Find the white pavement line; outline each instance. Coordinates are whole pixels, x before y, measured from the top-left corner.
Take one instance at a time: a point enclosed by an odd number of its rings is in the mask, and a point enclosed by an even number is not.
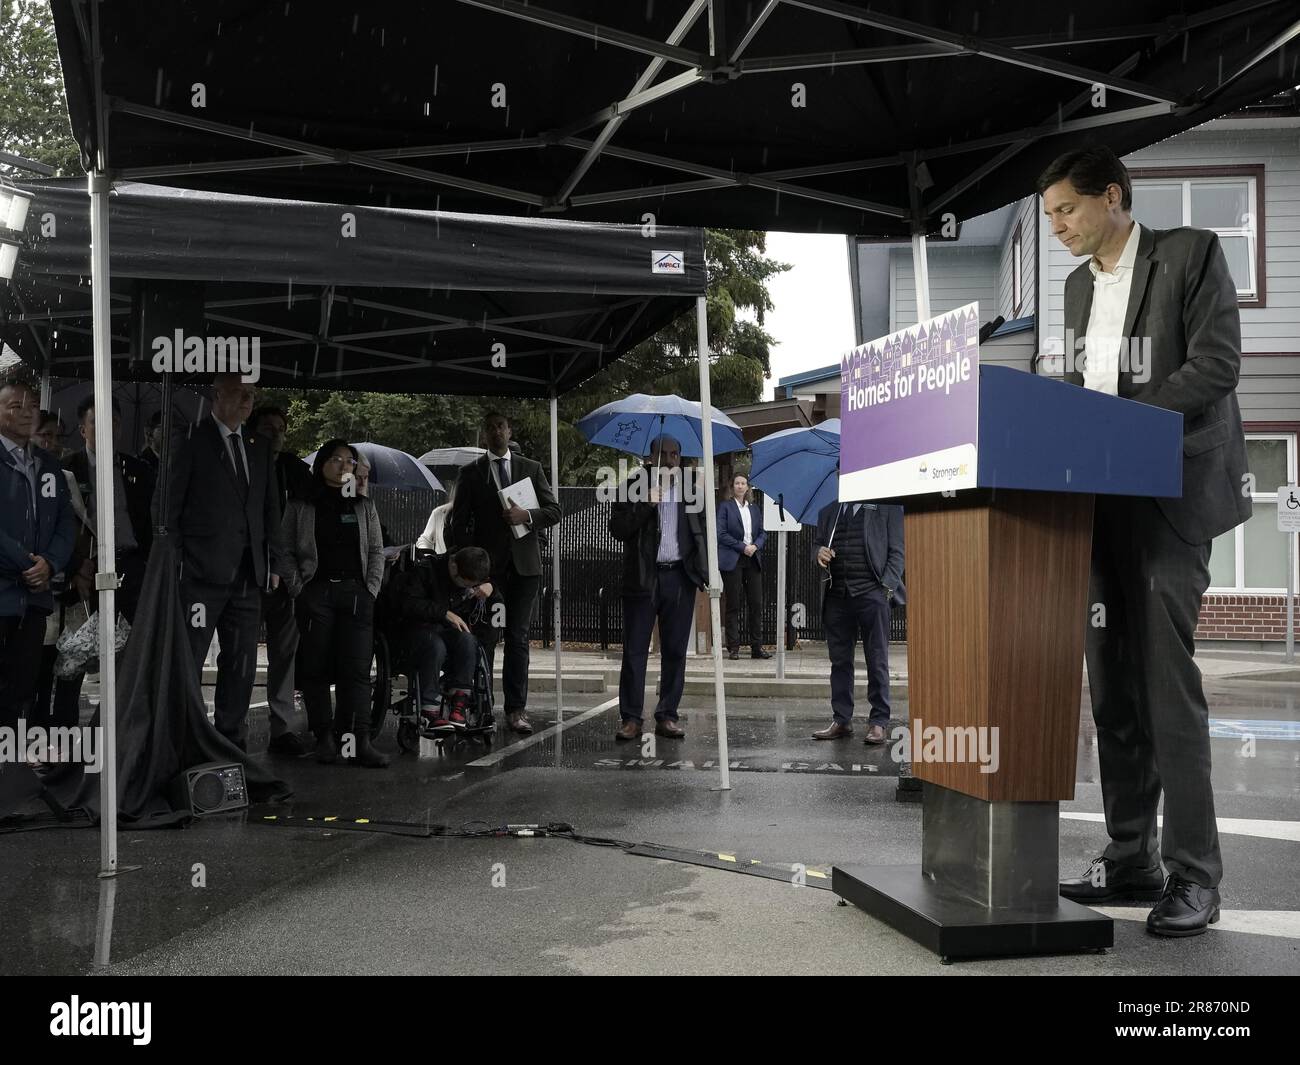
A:
[[[1294,939],[1300,939],[1300,912],[1263,910],[1259,911],[1243,911],[1221,910],[1220,921],[1209,926],[1209,931],[1227,931]],[[1088,908],[1114,919],[1145,922],[1151,907],[1149,903],[1139,907],[1093,906]]]
[[[1300,821],[1264,820],[1233,818],[1217,818],[1218,829],[1221,833],[1300,842]],[[1060,812],[1060,818],[1104,823],[1104,815],[1094,813]],[[1163,824],[1163,816],[1157,816],[1158,824]]]
[[[563,722],[527,737],[481,758],[466,764],[476,768],[489,767],[542,741],[551,736],[562,732],[586,721],[618,705],[618,698],[614,697],[572,718],[566,718]]]

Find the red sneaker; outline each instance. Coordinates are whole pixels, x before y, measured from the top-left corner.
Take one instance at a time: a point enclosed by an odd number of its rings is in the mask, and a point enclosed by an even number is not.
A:
[[[445,715],[442,707],[429,707],[421,710],[420,715],[425,726],[431,728],[443,728],[448,727],[451,723]]]
[[[466,711],[469,705],[470,693],[463,690],[453,690],[444,701],[451,706],[448,715],[449,723],[455,728],[463,729],[467,727]]]

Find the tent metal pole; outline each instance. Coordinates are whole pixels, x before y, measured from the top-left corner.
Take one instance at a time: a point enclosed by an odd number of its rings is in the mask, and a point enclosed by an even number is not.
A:
[[[730,790],[728,746],[720,616],[721,581],[718,560],[716,493],[711,418],[711,402],[706,296],[697,297],[697,340],[700,387],[703,478],[703,500],[706,530],[711,633],[715,696],[715,710],[718,739],[719,790]]]
[[[787,547],[788,533],[782,528],[777,534],[778,540],[777,590],[776,649],[776,675],[778,679],[784,679],[786,662],[787,566]]]
[[[556,725],[563,725],[563,681],[561,627],[561,557],[559,527],[553,529],[551,538],[552,554],[552,596],[556,705]],[[550,401],[550,435],[552,488],[558,500],[560,492],[558,437],[558,397],[553,389]],[[560,746],[562,733],[562,729],[556,731],[556,760],[558,768],[560,760]]]
[[[921,232],[913,234],[912,241],[913,262],[917,307],[917,322],[925,321],[931,317],[930,302],[930,291],[928,270],[926,236]]]
[[[50,351],[46,348],[40,380],[40,392],[39,403],[42,410],[50,411],[51,393],[51,371],[52,357]]]
[[[109,251],[109,194],[112,182],[101,169],[89,174],[89,192],[91,203],[91,258],[94,388],[94,405],[99,433],[99,457],[95,469],[96,532],[98,561],[94,584],[98,592],[100,701],[99,712],[101,848],[100,877],[115,876],[118,870],[117,837],[117,780],[116,731],[117,720],[115,663],[117,578],[115,562],[114,489],[115,447],[112,432],[112,392]]]

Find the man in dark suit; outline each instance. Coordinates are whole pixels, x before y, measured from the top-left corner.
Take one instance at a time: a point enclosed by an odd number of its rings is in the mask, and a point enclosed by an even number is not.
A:
[[[39,407],[35,390],[21,378],[0,378],[0,726],[16,727],[18,720],[30,717],[36,693],[47,619],[54,607],[51,583],[68,565],[75,537],[75,519],[64,474],[52,455],[30,444],[38,424]]]
[[[156,411],[149,419],[146,426],[145,443],[137,458],[147,466],[153,473],[156,479],[160,465],[160,458],[162,443],[162,411]]]
[[[886,729],[891,715],[888,656],[891,601],[903,599],[904,541],[903,512],[900,506],[853,502],[829,504],[820,511],[814,542],[815,559],[823,571],[823,621],[831,667],[831,699],[833,720],[830,726],[813,734],[817,740],[833,740],[851,736],[854,705],[854,657],[860,632],[864,643],[868,670],[868,697],[871,708],[864,744],[875,746],[887,743]]]
[[[1240,326],[1236,287],[1215,233],[1187,228],[1156,232],[1135,223],[1131,215],[1131,183],[1125,167],[1108,148],[1092,148],[1060,156],[1037,183],[1054,233],[1073,254],[1088,260],[1068,276],[1065,289],[1068,382],[1184,414],[1182,497],[1170,499],[1095,497],[1091,601],[1104,607],[1104,623],[1087,628],[1087,661],[1109,845],[1083,877],[1062,882],[1061,894],[1087,903],[1123,898],[1159,900],[1146,922],[1152,933],[1171,936],[1197,935],[1218,917],[1222,869],[1212,791],[1208,709],[1192,652],[1202,595],[1208,586],[1211,541],[1251,516],[1244,433],[1235,391],[1240,367]],[[1164,788],[1164,833],[1157,849],[1157,807]]]
[[[675,739],[685,736],[678,723],[678,707],[684,687],[685,663],[697,591],[708,587],[704,516],[688,504],[680,464],[680,443],[667,435],[653,441],[648,462],[622,488],[625,497],[613,503],[608,527],[612,536],[624,545],[623,590],[624,634],[618,702],[622,723],[615,739],[632,742],[641,736],[648,652],[653,627],[658,621],[661,656],[659,699],[655,712],[656,735]]]
[[[261,589],[278,587],[280,558],[279,521],[270,442],[243,428],[252,407],[254,388],[235,374],[219,374],[214,378],[211,414],[195,423],[175,441],[171,458],[167,524],[181,563],[180,590],[195,661],[200,674],[214,631],[219,634],[218,676],[214,700],[216,729],[242,749],[246,749],[247,713],[256,672]]]
[[[113,418],[106,433],[96,416],[94,397],[90,394],[77,406],[77,417],[85,447],[71,456],[64,464],[78,486],[92,530],[95,525],[97,510],[95,465],[98,439],[102,435],[115,459],[114,534],[117,572],[121,579],[116,601],[119,610],[128,622],[133,622],[152,540],[152,504],[156,477],[146,463],[114,448],[120,406],[113,400]],[[69,568],[73,589],[85,600],[94,597],[94,575],[97,565],[93,533],[79,538]]]
[[[306,746],[293,729],[295,714],[294,687],[294,661],[299,641],[293,601],[284,584],[261,592],[262,617],[265,624],[268,660],[266,685],[270,730],[269,753],[300,756],[306,753]],[[278,517],[276,527],[280,525],[289,499],[305,499],[311,484],[311,468],[284,446],[287,432],[287,417],[284,410],[275,405],[261,405],[247,419],[253,431],[270,443],[273,455],[272,476]]]
[[[718,560],[726,599],[726,643],[731,660],[739,659],[741,600],[745,600],[752,659],[771,659],[762,644],[762,610],[763,606],[761,553],[766,541],[761,507],[748,500],[749,485],[746,475],[736,473],[732,479],[732,496],[720,505],[717,512]]]
[[[505,650],[502,677],[504,705],[511,729],[524,735],[533,732],[526,715],[528,691],[529,632],[542,571],[538,531],[558,523],[562,512],[540,463],[510,451],[512,430],[508,419],[497,411],[486,414],[482,426],[488,453],[461,470],[451,516],[451,550],[475,545],[487,551],[491,560],[491,582],[503,597]],[[539,506],[528,510],[502,504],[499,490],[530,478]],[[494,666],[496,639],[491,639],[485,649]],[[528,530],[521,538],[514,534],[517,526]]]

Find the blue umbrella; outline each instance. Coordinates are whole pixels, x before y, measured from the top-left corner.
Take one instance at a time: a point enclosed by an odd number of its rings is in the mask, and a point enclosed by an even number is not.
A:
[[[640,456],[648,455],[652,440],[661,435],[671,436],[681,444],[681,454],[685,457],[701,457],[703,453],[701,404],[675,395],[663,396],[634,394],[593,410],[577,422],[577,428],[589,442]],[[710,407],[710,417],[714,455],[747,450],[741,427],[715,407]]]
[[[371,468],[369,484],[374,487],[406,491],[430,489],[440,490],[444,487],[429,469],[412,456],[402,451],[374,443],[364,442],[351,445],[368,460]],[[314,462],[315,452],[304,460],[310,465]]]
[[[824,506],[838,499],[838,474],[840,451],[840,419],[832,419],[811,427],[779,431],[754,442],[749,480],[770,498],[776,500],[802,524],[815,524],[819,513]]]

